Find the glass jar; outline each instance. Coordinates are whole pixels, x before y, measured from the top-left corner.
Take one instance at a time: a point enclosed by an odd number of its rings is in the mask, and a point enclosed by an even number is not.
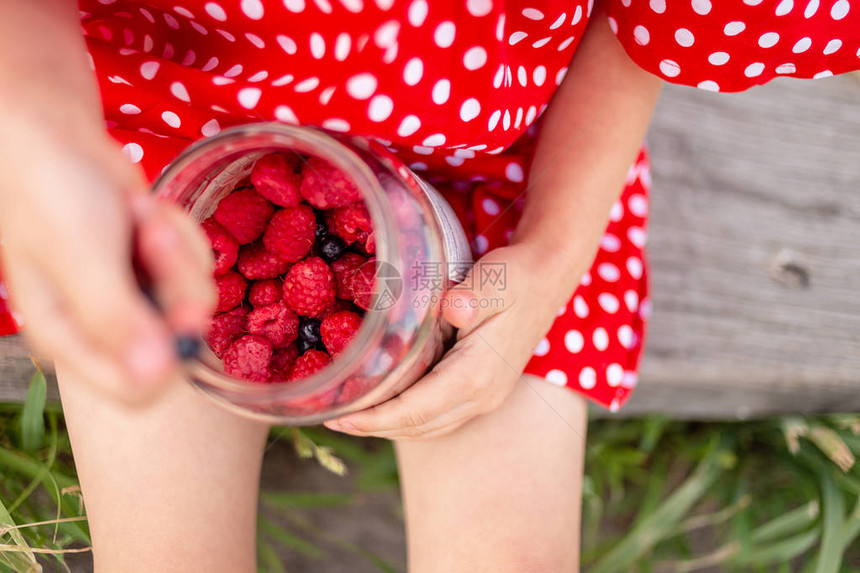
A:
[[[247,416],[280,424],[301,425],[318,423],[383,402],[410,386],[440,357],[449,328],[441,320],[441,298],[448,285],[461,280],[473,261],[464,232],[452,209],[433,188],[421,180],[376,141],[317,129],[274,123],[257,123],[229,129],[192,145],[165,169],[154,185],[154,192],[161,198],[183,207],[197,223],[211,216],[219,201],[250,175],[251,168],[258,158],[273,152],[291,151],[324,159],[347,174],[361,191],[373,222],[376,247],[376,281],[372,303],[353,342],[323,370],[299,381],[262,384],[240,380],[225,374],[220,360],[207,348],[185,368],[190,383],[220,403]]]

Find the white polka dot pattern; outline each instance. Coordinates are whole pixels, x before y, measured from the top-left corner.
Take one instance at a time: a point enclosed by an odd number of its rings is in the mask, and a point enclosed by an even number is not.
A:
[[[645,69],[671,82],[693,86],[710,91],[740,91],[784,75],[806,78],[821,78],[860,69],[860,0],[697,0],[670,2],[663,0],[611,0],[606,4],[609,23],[632,59]]]
[[[521,212],[535,133],[534,126],[567,72],[567,66],[585,30],[594,3],[588,0],[538,1],[463,0],[449,3],[424,0],[161,0],[142,0],[134,10],[93,0],[80,0],[83,26],[102,87],[106,119],[124,154],[153,178],[190,140],[217,135],[225,127],[260,119],[321,126],[329,130],[372,136],[439,189],[456,210],[478,255],[509,242]],[[581,392],[605,406],[619,407],[628,396],[641,349],[647,298],[643,253],[649,172],[644,154],[631,169],[593,266],[545,338],[540,341],[525,371]],[[642,24],[630,34],[641,47],[653,47],[658,39],[650,25]],[[665,9],[665,1],[651,0],[650,4]],[[5,315],[0,305],[0,334]],[[699,11],[712,2],[698,2]]]

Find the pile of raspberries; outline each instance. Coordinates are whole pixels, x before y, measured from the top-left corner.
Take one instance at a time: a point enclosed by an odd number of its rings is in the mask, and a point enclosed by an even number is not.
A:
[[[375,269],[375,242],[370,215],[358,189],[345,174],[324,160],[295,153],[273,153],[257,160],[249,177],[221,200],[212,216],[202,223],[216,257],[214,274],[219,296],[217,308],[204,339],[221,360],[226,374],[256,383],[274,383],[300,380],[324,368],[346,348],[358,330],[371,299]]]

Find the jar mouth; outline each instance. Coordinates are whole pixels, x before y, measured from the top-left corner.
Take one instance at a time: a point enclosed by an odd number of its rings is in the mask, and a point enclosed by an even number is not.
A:
[[[242,157],[288,151],[314,156],[329,162],[347,175],[360,191],[370,214],[374,231],[376,261],[390,263],[391,253],[399,252],[399,236],[393,224],[394,217],[380,182],[368,165],[353,151],[322,129],[304,126],[300,127],[274,122],[266,122],[228,128],[216,135],[190,145],[166,168],[152,185],[157,197],[178,203],[199,223],[211,214],[218,202],[198,208],[198,200],[207,198],[206,191],[218,193],[218,187],[230,189],[215,197],[219,200],[233,189],[225,180],[219,184],[219,177]],[[258,383],[233,377],[220,370],[221,361],[207,348],[203,356],[189,361],[185,366],[186,373],[209,385],[247,399],[267,401],[275,391],[280,399],[289,400],[327,391],[341,383],[351,372],[360,359],[379,343],[383,335],[390,308],[371,304],[353,341],[323,369],[299,381]],[[179,195],[186,192],[190,187],[194,193],[184,202],[177,201]],[[380,295],[374,291],[372,302]],[[234,187],[238,179],[231,182]]]

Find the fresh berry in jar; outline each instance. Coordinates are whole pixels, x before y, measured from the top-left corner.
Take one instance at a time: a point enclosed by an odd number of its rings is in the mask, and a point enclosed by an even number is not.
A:
[[[370,310],[373,299],[375,284],[375,276],[376,272],[375,259],[371,258],[367,262],[357,269],[353,276],[352,285],[353,299],[356,305],[365,310]]]
[[[213,215],[214,219],[219,223],[241,244],[251,243],[262,235],[274,213],[274,206],[266,199],[250,188],[235,191],[223,198],[219,203]]]
[[[321,335],[320,331],[321,323],[319,319],[313,318],[307,318],[301,322],[299,329],[299,336],[304,340],[313,345],[315,345],[321,341]]]
[[[306,205],[297,205],[299,206],[281,209],[273,216],[266,229],[263,238],[263,243],[267,250],[284,260],[291,263],[296,262],[308,255],[314,244],[316,233],[316,218],[312,208]]]
[[[271,380],[274,382],[285,381],[289,379],[290,372],[299,355],[298,347],[295,343],[291,343],[274,351],[270,363]]]
[[[342,239],[348,244],[352,244],[356,242],[364,243],[371,232],[373,228],[371,219],[364,201],[360,201],[346,206],[329,211],[327,215],[326,220],[330,234],[336,235]]]
[[[209,240],[213,252],[215,263],[213,274],[216,276],[222,275],[229,271],[237,261],[239,250],[239,246],[238,242],[225,228],[212,218],[205,220],[201,225]]]
[[[335,296],[334,276],[331,270],[323,260],[317,257],[310,257],[292,266],[285,277],[283,294],[284,302],[299,315],[306,316],[315,316],[325,311],[334,304]]]
[[[320,242],[328,236],[328,228],[324,220],[324,217],[317,217],[317,224],[315,236],[317,242]]]
[[[361,193],[350,178],[340,170],[324,160],[314,157],[310,157],[303,167],[303,176],[300,191],[307,202],[316,208],[325,210],[344,206],[362,199]]]
[[[277,279],[268,279],[253,282],[248,289],[248,301],[254,307],[259,307],[271,305],[282,300],[282,282]]]
[[[302,178],[300,174],[296,172],[293,162],[289,161],[285,155],[280,153],[274,153],[263,157],[256,162],[252,170],[250,178],[253,185],[259,194],[275,204],[284,207],[293,207],[299,204],[302,199],[299,190]]]
[[[250,333],[266,338],[274,348],[279,348],[294,340],[298,337],[299,317],[282,302],[277,302],[268,306],[258,307],[249,312],[247,319],[247,328]]]
[[[349,344],[353,340],[361,325],[362,317],[353,312],[347,311],[341,311],[329,315],[323,319],[320,329],[322,341],[326,349],[333,358],[341,353]]]
[[[293,367],[289,376],[290,380],[296,380],[308,377],[323,369],[331,363],[331,359],[328,354],[322,351],[311,349],[298,357]]]
[[[302,338],[299,338],[296,343],[298,352],[300,355],[314,348],[315,344],[308,341]]]
[[[249,245],[245,245],[240,249],[237,265],[239,272],[246,278],[251,280],[270,279],[277,277],[287,272],[292,263],[284,260],[277,255],[267,250],[265,246],[260,242],[256,242]]]
[[[218,300],[216,312],[224,312],[236,307],[242,303],[244,299],[247,287],[247,282],[241,275],[233,271],[228,271],[227,273],[215,278],[216,287],[218,292]]]
[[[367,262],[367,258],[356,253],[347,252],[330,266],[335,276],[336,284],[336,294],[338,298],[346,300],[353,300],[354,298],[352,283],[355,274],[359,268]]]
[[[204,339],[217,357],[222,358],[224,353],[234,340],[246,333],[246,323],[248,310],[242,307],[239,307],[224,313],[218,314],[211,318]]]
[[[255,382],[267,382],[270,377],[269,365],[273,354],[272,346],[266,338],[255,335],[246,335],[233,342],[225,352],[223,358],[224,372],[231,376]]]
[[[319,250],[321,258],[330,263],[339,259],[345,253],[345,246],[342,240],[335,236],[327,236],[320,245]]]

